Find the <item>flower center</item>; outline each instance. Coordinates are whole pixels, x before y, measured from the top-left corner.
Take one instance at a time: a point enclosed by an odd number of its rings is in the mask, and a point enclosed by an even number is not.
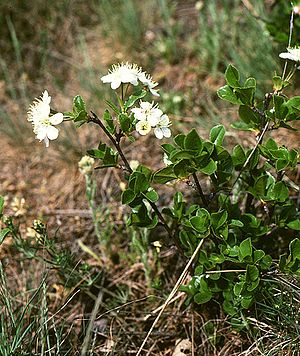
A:
[[[41,124],[44,126],[51,126],[51,124],[49,118],[48,117],[41,120]]]

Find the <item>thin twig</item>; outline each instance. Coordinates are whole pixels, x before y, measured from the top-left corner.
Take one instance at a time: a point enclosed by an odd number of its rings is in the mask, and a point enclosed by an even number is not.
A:
[[[197,176],[196,173],[193,173],[192,175],[194,180],[199,194],[201,198],[202,202],[206,207],[208,206],[208,202],[204,194],[201,186]]]
[[[89,350],[87,349],[89,348],[91,335],[93,331],[94,325],[94,323],[96,319],[99,308],[103,298],[103,290],[100,290],[96,301],[93,308],[91,316],[83,343],[82,351],[81,352],[81,356],[83,356],[87,355]]]
[[[293,28],[294,12],[292,9],[290,20],[289,35],[288,44],[288,48],[290,48],[291,44]],[[282,76],[282,80],[284,80],[284,78],[286,71],[288,63],[287,59],[285,62],[285,63]]]
[[[185,279],[188,273],[188,271],[193,261],[200,249],[204,241],[204,239],[202,239],[198,245],[190,259],[184,269],[177,281],[171,292],[162,307],[159,314],[158,314],[151,327],[141,345],[136,356],[140,355],[145,345],[153,330],[160,318],[165,309],[169,304],[172,299]]]
[[[146,321],[152,316],[158,312],[163,308],[163,305],[161,305],[161,306],[152,311],[151,313],[145,316],[143,320]],[[180,293],[175,297],[171,300],[170,299],[169,305],[171,304],[182,297],[183,296],[187,294],[185,292],[181,292],[183,293]]]
[[[232,188],[233,188],[239,179],[244,170],[248,164],[250,160],[254,154],[259,144],[261,143],[264,136],[268,128],[269,122],[267,122],[264,127],[259,137],[258,138],[257,142],[255,146],[250,153],[248,157],[242,167],[239,173],[232,186]]]
[[[191,348],[192,356],[196,355],[195,354],[195,346],[194,342],[195,336],[195,322],[194,313],[192,313],[192,327],[191,340],[192,338],[191,343]]]

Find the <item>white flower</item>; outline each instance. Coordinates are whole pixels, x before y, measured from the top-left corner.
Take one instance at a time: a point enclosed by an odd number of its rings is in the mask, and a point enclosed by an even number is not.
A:
[[[158,93],[158,91],[153,89],[154,88],[159,84],[157,82],[153,81],[151,76],[145,72],[141,72],[138,78],[144,86],[147,86],[149,90],[152,94],[152,95],[156,96],[160,96]]]
[[[45,89],[41,98],[35,99],[33,103],[30,105],[27,118],[29,122],[31,122],[33,126],[33,131],[36,135],[36,138],[40,140],[40,141],[44,140],[46,147],[49,147],[49,140],[53,140],[57,138],[59,133],[58,129],[53,126],[60,124],[63,120],[63,113],[57,113],[50,117],[50,105],[51,98]]]
[[[141,68],[139,67],[135,64],[131,64],[127,62],[126,63],[116,64],[118,65],[113,65],[111,70],[109,70],[109,74],[106,75],[101,78],[102,83],[111,83],[111,88],[113,89],[117,89],[121,84],[122,83],[130,83],[135,86],[138,85],[138,78],[141,72]]]
[[[155,136],[159,139],[161,139],[164,137],[168,138],[171,137],[171,130],[169,129],[170,123],[170,121],[167,115],[165,114],[161,116],[158,122],[154,131]]]
[[[134,114],[135,119],[139,121],[148,121],[152,127],[156,126],[159,121],[160,118],[163,114],[162,110],[160,110],[156,105],[155,107],[154,103],[140,101],[140,108],[133,108],[132,111]]]
[[[288,59],[296,62],[300,62],[300,48],[287,48],[287,51],[289,52],[284,52],[279,54],[279,57],[284,59]]]
[[[79,169],[82,174],[87,175],[91,174],[93,170],[93,165],[95,161],[94,158],[91,157],[87,155],[86,155],[81,158],[81,159],[78,163],[78,165]]]
[[[140,120],[142,121],[138,121],[136,125],[136,129],[140,135],[147,135],[151,130],[151,124],[146,120]]]

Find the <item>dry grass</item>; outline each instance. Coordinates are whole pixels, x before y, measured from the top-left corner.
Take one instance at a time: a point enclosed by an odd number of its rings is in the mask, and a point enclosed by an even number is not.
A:
[[[126,227],[126,209],[119,204],[121,193],[120,183],[125,181],[122,172],[111,170],[98,170],[95,174],[98,183],[97,192],[97,202],[105,206],[111,213],[101,228],[111,227],[106,258],[102,257],[92,224],[92,217],[85,198],[84,178],[78,172],[77,163],[87,148],[97,144],[98,133],[95,128],[84,128],[77,134],[67,127],[60,142],[53,142],[49,151],[32,138],[30,125],[23,122],[18,131],[23,139],[22,143],[0,132],[2,154],[0,158],[0,195],[6,196],[6,213],[15,216],[17,211],[14,197],[25,198],[24,212],[15,218],[25,240],[33,220],[39,218],[46,222],[50,238],[55,240],[59,249],[67,249],[74,254],[76,262],[74,272],[81,263],[88,263],[92,268],[86,278],[101,273],[98,282],[87,287],[84,279],[70,287],[61,276],[62,270],[53,268],[41,260],[27,260],[9,237],[0,247],[0,253],[13,303],[18,308],[24,307],[29,300],[30,292],[38,288],[41,280],[46,275],[47,286],[46,295],[51,338],[55,339],[55,328],[62,327],[63,339],[61,354],[79,355],[84,345],[96,355],[125,355],[136,354],[165,300],[175,284],[186,263],[166,241],[158,257],[152,245],[147,252],[147,261],[150,272],[150,284],[141,258],[132,246],[132,231]],[[27,105],[32,95],[37,97],[46,86],[52,95],[55,108],[71,108],[71,98],[80,92],[91,108],[101,114],[106,93],[100,89],[99,77],[114,61],[131,60],[138,57],[141,63],[153,67],[153,77],[160,82],[162,91],[182,92],[186,102],[180,117],[174,115],[173,131],[186,130],[196,122],[198,132],[207,137],[207,128],[213,118],[221,114],[225,124],[229,116],[235,115],[230,108],[216,101],[215,91],[224,83],[222,77],[199,74],[199,60],[191,52],[172,65],[157,57],[128,53],[120,43],[113,48],[101,32],[101,24],[86,25],[90,20],[89,16],[78,26],[78,14],[75,10],[65,18],[55,17],[52,24],[59,23],[59,33],[49,29],[48,64],[36,75],[35,66],[40,64],[42,49],[37,42],[20,38],[24,43],[22,53],[26,52],[23,70],[15,61],[9,71],[10,81],[3,78],[0,82],[1,104],[10,117],[25,121]],[[144,355],[165,355],[180,356],[184,354],[229,356],[238,355],[251,346],[253,340],[249,335],[233,331],[217,304],[210,311],[204,307],[186,306],[184,294],[179,294],[163,313],[144,348]],[[155,168],[160,167],[162,154],[152,138],[145,138],[135,142],[124,150],[128,157]],[[174,16],[186,25],[187,33],[192,33],[196,20],[194,2],[181,2]],[[163,192],[163,201],[168,202],[174,190],[184,190],[193,196],[193,192],[183,181]],[[251,138],[231,132],[227,139],[231,144]],[[282,142],[298,143],[299,138],[296,133],[282,136]],[[84,243],[94,254],[82,250],[77,241]],[[12,19],[18,21],[20,14],[12,8]],[[22,85],[27,88],[27,95],[20,100]],[[161,237],[159,230],[156,236],[149,237],[152,242]],[[150,47],[151,33],[147,33],[146,42]],[[41,33],[43,26],[42,21],[36,31]],[[33,309],[33,315],[40,306],[37,302]],[[11,92],[17,92],[17,98],[12,98]],[[78,40],[78,31],[85,35]],[[6,47],[5,56],[12,48]],[[253,355],[260,354],[254,349]]]

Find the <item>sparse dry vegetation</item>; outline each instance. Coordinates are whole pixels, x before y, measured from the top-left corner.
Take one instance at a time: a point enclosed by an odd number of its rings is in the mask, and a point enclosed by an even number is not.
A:
[[[229,126],[238,116],[236,108],[218,98],[216,91],[225,84],[224,73],[228,63],[233,63],[245,77],[255,76],[258,81],[258,96],[272,90],[272,74],[282,71],[278,54],[286,48],[274,34],[280,33],[274,24],[279,12],[275,1],[206,0],[202,1],[134,0],[91,0],[53,0],[51,4],[44,1],[4,0],[0,4],[1,45],[0,62],[0,138],[2,153],[0,159],[0,196],[4,196],[4,216],[0,226],[0,355],[135,355],[189,260],[190,254],[180,254],[161,226],[151,229],[128,226],[130,208],[119,203],[127,182],[121,169],[95,169],[91,183],[87,183],[78,168],[78,162],[88,149],[98,146],[99,136],[105,141],[105,136],[96,125],[84,125],[79,131],[69,122],[65,123],[59,140],[53,141],[48,150],[34,139],[31,126],[26,119],[26,111],[31,101],[46,88],[55,98],[55,110],[72,107],[71,98],[80,93],[101,118],[105,108],[105,101],[113,98],[110,89],[99,81],[111,64],[124,61],[135,62],[147,69],[160,85],[160,106],[172,120],[172,134],[186,133],[194,126],[201,137],[208,139],[210,127],[219,123],[227,127],[226,141],[231,150],[238,143],[250,148],[256,145],[255,135],[235,130]],[[266,272],[262,277],[269,286],[264,293],[264,299],[247,314],[242,327],[223,311],[221,298],[212,299],[208,304],[189,303],[186,292],[178,291],[163,312],[143,349],[143,355],[219,355],[299,355],[299,334],[300,288],[299,277],[275,269],[272,273]],[[161,150],[152,137],[147,136],[123,147],[126,157],[157,170],[163,167]],[[193,185],[184,179],[157,188],[161,198],[160,209],[171,204],[173,193],[184,191],[190,202],[196,202],[198,197]],[[275,131],[273,137],[277,143],[299,151],[299,131]],[[299,228],[285,242],[280,234],[276,246],[278,256],[288,251],[288,243],[299,236]],[[299,162],[287,178],[299,189]],[[296,75],[294,85],[286,90],[296,96],[299,91],[299,80]],[[203,188],[209,199],[209,178],[202,176]],[[283,15],[287,34],[290,9]],[[299,194],[293,193],[293,199],[299,212]],[[192,280],[192,273],[186,273],[185,286]],[[300,18],[295,16],[295,28],[298,29]],[[8,226],[9,234],[2,233]],[[292,126],[299,128],[299,121]]]

